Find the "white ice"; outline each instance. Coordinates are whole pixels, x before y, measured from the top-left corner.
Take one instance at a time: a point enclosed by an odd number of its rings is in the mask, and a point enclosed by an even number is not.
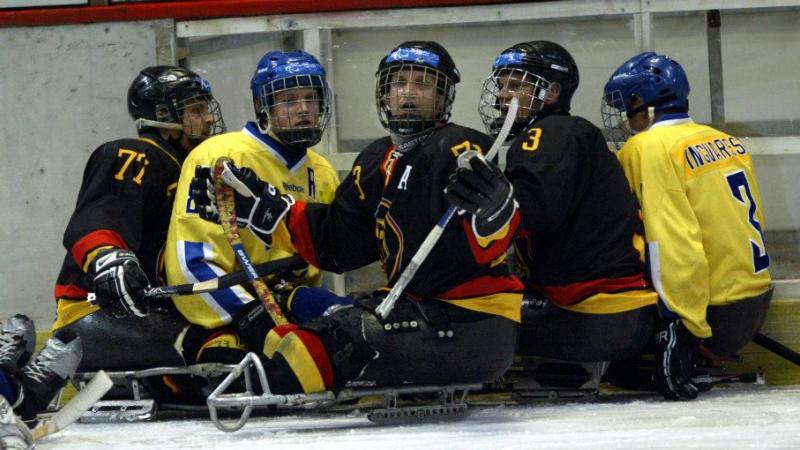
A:
[[[130,424],[74,424],[67,429],[40,442],[36,448],[65,450],[126,449],[210,449],[217,450],[329,448],[382,450],[389,448],[416,449],[469,448],[492,449],[565,449],[588,448],[595,450],[618,449],[800,449],[800,387],[783,388],[749,385],[734,388],[716,389],[691,402],[664,402],[654,396],[638,397],[604,397],[594,403],[575,403],[474,407],[469,417],[458,422],[420,424],[401,426],[374,426],[358,413],[326,414],[302,414],[252,418],[241,431],[228,434],[217,430],[209,420],[177,420]]]

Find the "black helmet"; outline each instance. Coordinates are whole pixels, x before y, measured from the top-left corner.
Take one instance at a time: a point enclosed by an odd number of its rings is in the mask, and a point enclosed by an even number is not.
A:
[[[558,44],[550,41],[540,40],[520,43],[503,51],[494,64],[493,69],[498,70],[505,68],[519,68],[540,76],[551,83],[558,82],[562,88],[559,98],[560,109],[566,111],[570,110],[571,99],[579,84],[579,73],[578,68],[571,54],[564,48]],[[501,60],[502,56],[508,54],[518,54],[522,57],[518,60],[512,58]]]
[[[156,66],[143,69],[133,81],[128,91],[127,101],[129,114],[134,119],[139,130],[158,128],[181,130],[185,132],[190,139],[201,139],[224,132],[225,128],[219,105],[213,97],[209,82],[191,71],[179,67],[169,66]],[[214,121],[209,128],[194,130],[184,130],[183,117],[186,107],[201,102],[208,104],[208,112],[213,116]]]
[[[490,135],[496,136],[504,120],[512,96],[519,100],[519,108],[509,138],[516,136],[536,118],[557,111],[569,111],[571,98],[577,88],[579,81],[578,68],[569,52],[559,45],[549,41],[532,41],[517,44],[503,51],[496,59],[492,67],[493,71],[484,83],[478,111]],[[558,82],[561,88],[557,104],[549,106],[545,105],[550,87],[553,82]]]
[[[455,84],[460,81],[460,74],[447,50],[435,41],[406,41],[392,50],[380,61],[377,73],[376,98],[380,121],[384,127],[395,133],[408,136],[419,133],[449,120],[455,95]],[[393,115],[388,104],[391,85],[396,82],[392,76],[405,68],[411,71],[420,71],[425,74],[424,80],[433,79],[436,87],[436,94],[432,101],[432,111],[425,111],[417,105],[401,115]]]

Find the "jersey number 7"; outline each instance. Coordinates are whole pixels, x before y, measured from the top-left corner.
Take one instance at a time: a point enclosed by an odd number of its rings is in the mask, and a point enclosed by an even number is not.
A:
[[[766,269],[770,263],[770,259],[765,246],[762,226],[755,217],[757,206],[744,171],[738,171],[733,173],[726,175],[726,179],[733,195],[736,200],[748,207],[748,221],[759,234],[761,242],[756,242],[751,239],[750,242],[753,255],[754,269],[756,274]],[[743,197],[742,190],[745,194]]]

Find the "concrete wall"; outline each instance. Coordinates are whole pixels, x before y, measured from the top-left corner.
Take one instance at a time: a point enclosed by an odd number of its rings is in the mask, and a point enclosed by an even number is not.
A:
[[[0,147],[3,162],[0,166],[0,194],[4,208],[0,231],[0,320],[15,312],[27,312],[43,330],[49,327],[54,316],[53,287],[65,252],[61,245],[62,235],[74,205],[86,160],[94,148],[108,140],[135,134],[125,103],[128,86],[139,69],[156,63],[155,51],[154,24],[140,22],[54,27],[0,28]]]

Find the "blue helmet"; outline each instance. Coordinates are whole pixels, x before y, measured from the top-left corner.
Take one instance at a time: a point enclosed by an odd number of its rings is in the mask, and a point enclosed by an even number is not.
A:
[[[251,89],[256,106],[256,115],[259,120],[259,125],[268,124],[271,132],[286,145],[297,147],[309,147],[319,142],[330,117],[330,93],[324,68],[314,56],[301,50],[287,51],[270,51],[262,57],[251,80]],[[316,109],[311,120],[303,121],[301,125],[294,125],[283,123],[274,116],[270,117],[270,112],[276,105],[298,105],[310,101],[317,102]],[[287,100],[275,98],[277,94],[283,91],[305,87],[315,87],[313,98]]]
[[[655,112],[670,111],[688,111],[688,97],[690,90],[689,82],[681,65],[667,56],[650,52],[644,52],[628,60],[617,69],[606,84],[604,90],[604,95],[608,104],[618,109],[632,114],[636,113],[631,106],[631,99],[634,94],[645,103],[638,110],[648,107],[653,107]]]

